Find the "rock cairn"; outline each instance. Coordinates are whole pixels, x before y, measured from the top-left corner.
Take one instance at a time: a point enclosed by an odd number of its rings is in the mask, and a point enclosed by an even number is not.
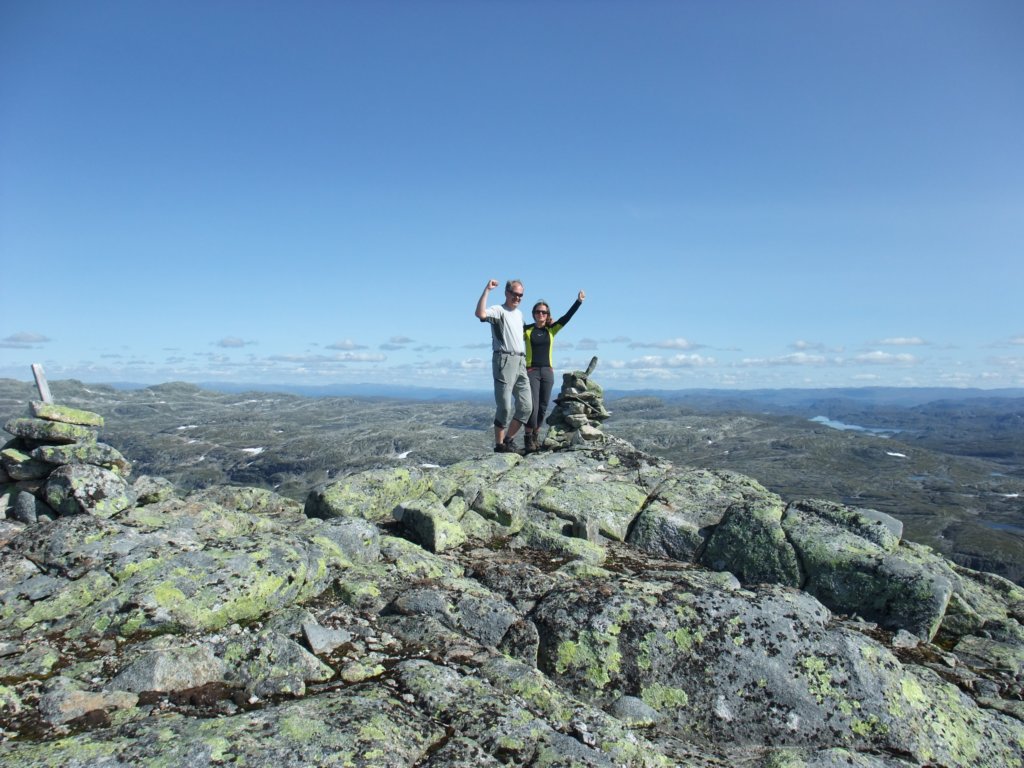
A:
[[[137,499],[137,492],[127,481],[132,465],[121,453],[111,446],[98,441],[98,429],[104,425],[103,417],[95,413],[41,401],[31,401],[31,416],[10,419],[3,428],[14,437],[0,449],[0,518],[12,518],[28,525],[54,519],[60,516],[87,513],[107,518],[133,505]]]
[[[544,448],[559,449],[584,444],[602,444],[608,440],[600,428],[601,423],[612,415],[604,406],[603,389],[590,378],[597,364],[598,358],[593,356],[586,371],[575,371],[563,374],[563,381],[560,393],[555,400],[556,405],[547,419],[548,431],[543,444]]]

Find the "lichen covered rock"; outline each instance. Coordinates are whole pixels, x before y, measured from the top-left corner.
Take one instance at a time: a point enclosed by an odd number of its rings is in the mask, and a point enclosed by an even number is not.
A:
[[[164,483],[135,481],[127,508],[96,514],[101,498],[92,495],[88,514],[60,515],[50,523],[13,521],[0,548],[0,764],[39,766],[294,765],[402,766],[412,768],[507,765],[540,766],[890,768],[1024,765],[1024,725],[1019,701],[1024,663],[1024,590],[1000,578],[951,565],[930,551],[902,541],[899,523],[871,511],[817,500],[788,505],[749,477],[671,466],[610,437],[598,445],[526,455],[490,454],[445,468],[369,470],[314,490],[304,506],[266,490],[216,487],[185,495]],[[48,481],[24,481],[6,492],[36,500]]]
[[[47,504],[61,515],[91,514],[100,517],[109,517],[132,506],[135,501],[134,491],[121,474],[88,464],[71,464],[58,467],[49,475],[43,490],[43,497]]]

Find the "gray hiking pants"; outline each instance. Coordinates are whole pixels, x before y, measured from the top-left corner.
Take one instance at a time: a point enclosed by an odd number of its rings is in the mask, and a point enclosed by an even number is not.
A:
[[[531,388],[527,375],[524,355],[495,352],[492,358],[492,371],[494,379],[496,410],[494,425],[505,429],[513,418],[526,424],[531,414],[532,408]]]

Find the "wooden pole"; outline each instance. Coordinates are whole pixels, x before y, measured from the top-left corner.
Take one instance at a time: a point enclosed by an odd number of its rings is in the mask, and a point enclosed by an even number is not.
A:
[[[39,394],[42,402],[49,403],[53,402],[49,387],[43,368],[41,364],[32,364],[31,366]]]

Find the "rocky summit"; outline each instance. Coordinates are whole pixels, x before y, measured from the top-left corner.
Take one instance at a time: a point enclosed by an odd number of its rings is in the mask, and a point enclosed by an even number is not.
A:
[[[216,487],[186,493],[155,477],[130,478],[130,462],[96,440],[102,424],[86,413],[37,408],[34,417],[9,421],[0,496],[0,764],[15,766],[360,766],[442,768],[477,766],[746,766],[793,767],[1024,766],[1024,703],[1022,697],[1024,590],[997,576],[966,569],[903,539],[900,521],[876,511],[813,499],[788,503],[743,474],[674,465],[589,429],[562,450],[479,456],[445,467],[367,470],[312,489],[304,504],[256,488]]]

